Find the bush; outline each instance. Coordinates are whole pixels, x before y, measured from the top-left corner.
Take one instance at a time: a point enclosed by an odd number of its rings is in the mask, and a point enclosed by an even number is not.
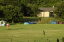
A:
[[[64,20],[60,18],[58,18],[48,17],[46,18],[41,18],[41,23],[44,24],[49,24],[51,21],[55,20],[56,21],[60,21],[64,23]]]

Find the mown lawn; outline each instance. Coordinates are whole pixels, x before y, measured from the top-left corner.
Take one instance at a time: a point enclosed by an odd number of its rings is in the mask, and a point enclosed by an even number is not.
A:
[[[57,42],[57,40],[58,38],[60,42],[62,42],[62,37],[64,37],[64,24],[33,24],[29,25],[19,24],[13,24],[15,25],[10,25],[10,27],[8,27],[12,30],[7,30],[7,27],[5,26],[0,26],[0,42]],[[43,29],[45,32],[45,37],[43,31]]]

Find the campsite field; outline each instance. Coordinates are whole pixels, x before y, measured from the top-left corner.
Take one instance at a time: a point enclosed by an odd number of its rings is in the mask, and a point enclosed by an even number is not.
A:
[[[13,24],[15,25],[10,25],[9,29],[10,27],[11,29],[12,30],[7,30],[7,27],[5,26],[0,26],[0,42],[57,42],[57,40],[58,38],[60,42],[62,42],[62,37],[64,37],[64,24],[33,24],[29,25],[19,24]],[[45,32],[45,37],[43,31],[43,29]]]

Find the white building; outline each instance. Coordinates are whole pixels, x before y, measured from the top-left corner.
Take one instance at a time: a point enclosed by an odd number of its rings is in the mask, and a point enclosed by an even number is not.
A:
[[[54,8],[39,8],[41,12],[38,14],[36,15],[39,17],[49,17],[51,15],[52,16]]]

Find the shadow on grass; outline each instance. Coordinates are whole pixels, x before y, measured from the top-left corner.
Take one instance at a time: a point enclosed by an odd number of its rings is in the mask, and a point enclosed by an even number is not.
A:
[[[10,23],[10,25],[16,25],[16,23]]]
[[[16,29],[5,29],[8,30],[16,30],[25,29],[23,28],[20,28]]]

